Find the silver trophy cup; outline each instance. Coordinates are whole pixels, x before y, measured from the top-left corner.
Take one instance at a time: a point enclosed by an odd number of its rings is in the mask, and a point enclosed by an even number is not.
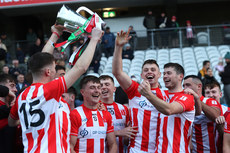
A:
[[[78,28],[83,26],[87,20],[88,19],[79,14],[80,11],[85,11],[92,15],[95,13],[91,11],[91,10],[83,6],[77,9],[76,12],[75,12],[64,5],[63,5],[61,9],[59,11],[57,15],[56,24],[57,26],[61,26],[64,27],[65,30],[71,33],[77,30]],[[97,28],[103,29],[101,28],[105,26],[105,22],[101,19],[100,20],[100,27]]]

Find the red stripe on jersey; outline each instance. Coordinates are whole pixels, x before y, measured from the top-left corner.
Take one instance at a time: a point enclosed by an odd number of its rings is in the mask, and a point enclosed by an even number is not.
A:
[[[44,129],[40,129],[39,131],[38,129],[38,133],[39,135],[37,141],[37,148],[34,153],[40,153],[41,141],[44,135]],[[52,139],[55,140],[57,139]],[[55,141],[54,143],[56,143]]]
[[[163,141],[162,145],[163,143],[162,148],[162,153],[167,153],[168,145],[167,131],[168,117],[164,117],[163,130]]]
[[[128,108],[124,105],[123,105],[125,109],[126,115],[126,123],[127,125],[130,120],[131,120],[129,114],[130,114]]]
[[[85,153],[94,153],[94,139],[87,139],[87,152]]]
[[[65,151],[66,153],[67,151],[67,146],[68,148],[67,139],[68,126],[68,122],[67,113],[65,112],[63,112],[63,119],[62,132],[62,136],[63,134],[62,140]]]
[[[97,114],[99,126],[104,126],[103,118],[102,117],[98,111],[97,110]]]
[[[100,140],[100,153],[104,153],[104,139],[102,137]]]
[[[212,122],[208,123],[207,122],[208,129],[209,141],[210,147],[210,151],[212,151],[212,153],[216,153],[215,142],[215,137],[214,133],[215,135],[214,127],[214,123]]]
[[[31,99],[33,99],[37,97],[39,87],[36,87],[34,91],[33,92]]]
[[[92,127],[93,125],[92,112],[87,109],[87,108],[83,106],[83,110],[85,115],[86,115],[87,121],[86,123],[87,127]]]
[[[203,142],[202,138],[203,140],[202,133],[201,124],[196,124],[194,125],[195,131],[195,136],[197,147],[197,153],[203,153]]]
[[[156,135],[156,148],[157,146],[156,152],[158,150],[159,140],[158,138],[160,134],[160,124],[161,122],[160,113],[158,113],[157,122]]]
[[[133,117],[133,126],[139,127],[138,126],[138,118],[137,120],[138,109],[137,108],[133,108],[132,110],[133,114],[132,119]],[[133,139],[131,139],[130,147],[134,147],[135,145],[135,138]],[[137,130],[138,130],[138,129],[137,128]],[[136,133],[135,132],[135,134],[136,134]]]
[[[21,100],[26,100],[28,94],[30,90],[31,86],[29,86],[23,93],[21,97]]]
[[[191,148],[189,148],[190,136],[188,136],[189,126],[190,128],[191,123],[192,122],[190,122],[187,120],[186,119],[184,126],[184,134],[185,148],[185,153],[189,153],[189,149]]]
[[[113,101],[113,105],[115,113],[116,119],[122,119],[122,115],[119,109],[117,104],[114,102]]]
[[[177,117],[175,117],[174,120],[174,127],[173,142],[173,152],[177,153],[178,152],[180,151],[180,146],[181,132],[181,119]]]
[[[143,126],[142,136],[141,149],[142,150],[148,152],[149,138],[149,133],[150,123],[151,111],[145,110],[144,111]],[[144,133],[146,134],[143,134]]]
[[[50,153],[54,152],[55,153],[56,151],[56,142],[53,140],[56,140],[56,129],[55,118],[55,114],[51,114],[50,117],[50,122],[48,132],[48,152]]]
[[[123,138],[124,137],[120,137],[118,138],[119,140],[119,146],[118,144],[119,148],[119,153],[123,153],[123,148],[124,150],[123,145],[123,140],[122,142]]]
[[[34,143],[32,133],[27,133],[26,135],[28,142],[28,153],[30,152],[33,147]]]

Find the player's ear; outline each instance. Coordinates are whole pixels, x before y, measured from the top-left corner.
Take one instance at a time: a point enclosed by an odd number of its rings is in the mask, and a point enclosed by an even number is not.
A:
[[[51,71],[49,68],[45,68],[44,71],[45,75],[48,76],[50,75]]]
[[[113,91],[115,94],[116,90],[116,87],[114,85],[114,89]]]
[[[81,93],[83,97],[84,94],[84,89],[80,89],[80,93]]]
[[[71,101],[75,101],[75,95],[73,94],[70,95]]]

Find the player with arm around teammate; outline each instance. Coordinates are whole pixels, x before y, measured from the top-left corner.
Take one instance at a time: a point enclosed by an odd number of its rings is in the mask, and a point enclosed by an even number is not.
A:
[[[195,153],[201,150],[202,150],[208,153],[216,152],[218,148],[217,147],[215,142],[217,138],[216,131],[217,126],[216,128],[215,120],[221,113],[221,107],[219,103],[214,99],[212,98],[204,97],[202,94],[202,83],[199,77],[194,75],[189,75],[184,78],[183,86],[185,90],[186,91],[193,94],[195,99],[200,100],[202,111],[200,115],[196,115],[193,124],[193,132],[192,139],[193,151],[191,151]]]
[[[152,94],[150,86],[147,81],[143,81],[139,86],[138,91],[150,101],[160,113],[160,122],[161,120],[160,127],[159,136],[156,143],[157,143],[156,152],[175,152],[182,153],[190,151],[190,139],[192,131],[192,125],[195,115],[194,105],[195,105],[193,96],[184,93],[182,86],[182,82],[184,75],[184,70],[182,66],[176,63],[168,63],[164,65],[164,73],[163,78],[166,88],[168,88],[168,100],[165,101]]]
[[[131,124],[132,127],[138,127],[138,133],[134,133],[136,134],[134,138],[130,140],[129,147],[129,153],[154,153],[156,146],[156,142],[158,137],[160,125],[159,122],[159,118],[160,114],[156,109],[149,101],[145,96],[142,96],[138,90],[139,84],[131,79],[122,69],[122,50],[123,46],[127,43],[130,38],[129,35],[129,30],[127,33],[122,31],[117,33],[117,37],[115,43],[115,48],[113,57],[112,70],[113,74],[116,78],[122,88],[126,93],[128,95],[130,112]],[[155,60],[150,59],[145,61],[142,66],[141,78],[145,81],[149,82],[151,89],[151,93],[152,93],[163,99],[167,97],[163,90],[159,89],[158,84],[158,80],[161,75],[158,64]]]

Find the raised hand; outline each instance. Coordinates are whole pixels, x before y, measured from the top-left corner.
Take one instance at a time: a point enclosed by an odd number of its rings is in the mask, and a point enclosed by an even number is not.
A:
[[[115,41],[117,46],[124,46],[131,38],[131,36],[129,36],[130,30],[129,28],[128,31],[129,32],[123,32],[125,31],[121,30],[122,31],[117,33],[116,41]]]
[[[103,31],[98,28],[93,28],[91,34],[91,39],[93,39],[99,41],[103,35],[105,33]]]
[[[139,85],[138,90],[138,92],[142,95],[146,97],[147,95],[152,94],[150,85],[148,81],[146,80],[145,80]]]
[[[60,37],[62,34],[64,29],[65,28],[60,26],[54,25],[51,27],[51,32],[56,32]]]

